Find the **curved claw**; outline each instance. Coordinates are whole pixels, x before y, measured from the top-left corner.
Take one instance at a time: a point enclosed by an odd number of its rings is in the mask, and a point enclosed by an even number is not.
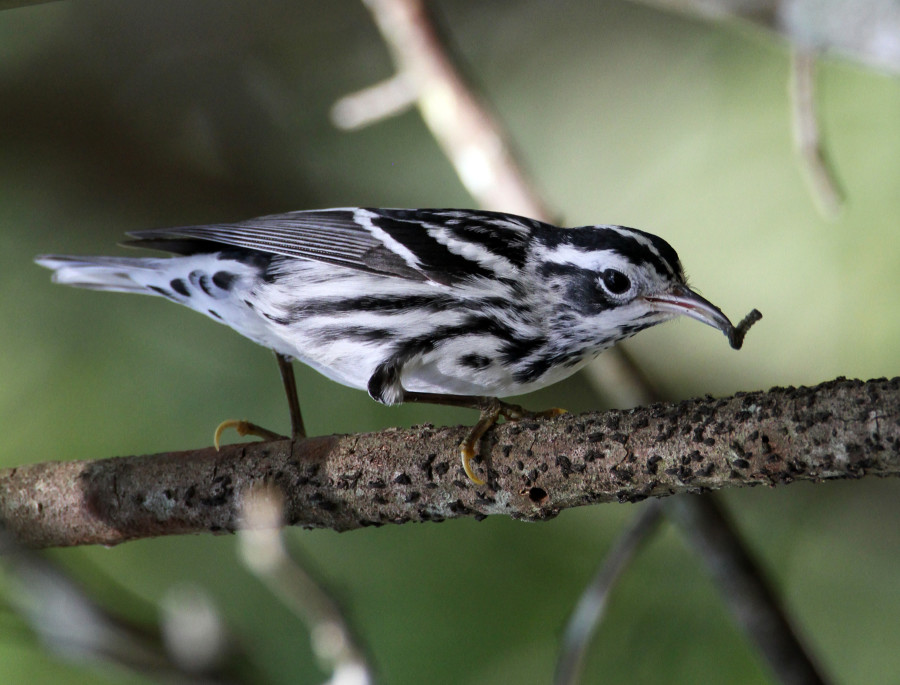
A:
[[[529,418],[550,418],[567,413],[565,409],[555,408],[536,412],[527,410],[518,405],[506,403],[494,398],[483,409],[479,420],[467,436],[460,444],[459,449],[463,468],[468,478],[476,485],[484,485],[486,481],[477,476],[470,465],[476,454],[476,446],[483,436],[498,420],[501,416],[509,421],[514,421]]]
[[[471,466],[471,462],[476,455],[474,447],[468,438],[460,444],[459,449],[463,468],[468,478],[476,485],[484,485],[486,481],[477,476]]]
[[[481,396],[472,396],[404,391],[403,402],[424,402],[443,405],[480,409],[481,414],[478,421],[459,445],[459,451],[464,472],[475,485],[483,485],[487,483],[474,473],[471,463],[476,455],[476,449],[480,440],[489,429],[496,424],[500,416],[509,421],[536,418],[551,418],[567,413],[565,409],[555,408],[537,412],[527,410],[518,405],[505,402],[495,397]]]
[[[503,413],[504,404],[495,399],[482,409],[481,416],[464,440],[460,443],[459,448],[463,469],[470,480],[477,485],[484,485],[486,481],[478,477],[471,468],[471,461],[476,455],[476,446],[483,436],[497,421]]]
[[[250,435],[256,436],[264,440],[285,440],[289,438],[273,432],[245,420],[228,419],[224,421],[217,426],[214,435],[214,445],[217,451],[220,449],[220,439],[223,432],[230,428],[235,429],[239,436],[244,437]]]

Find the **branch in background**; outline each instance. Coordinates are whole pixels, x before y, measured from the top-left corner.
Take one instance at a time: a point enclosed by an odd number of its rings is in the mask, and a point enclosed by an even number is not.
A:
[[[419,95],[417,87],[407,73],[399,73],[390,78],[358,92],[345,96],[335,103],[331,112],[331,121],[337,128],[348,131],[365,127],[387,118],[401,114],[416,104]]]
[[[694,551],[703,559],[709,572],[719,586],[724,589],[723,595],[738,622],[756,643],[759,650],[766,655],[769,666],[780,682],[786,685],[815,685],[826,682],[816,664],[812,661],[783,610],[772,612],[767,607],[782,605],[757,563],[737,541],[732,524],[713,500],[707,497],[670,498],[663,503],[666,513],[679,524]],[[899,446],[894,442],[895,451]]]
[[[596,629],[603,620],[612,590],[639,550],[655,532],[664,512],[680,528],[719,586],[738,623],[756,643],[777,681],[786,685],[821,685],[825,681],[788,619],[788,615],[759,565],[748,553],[715,497],[684,496],[651,501],[632,521],[608,553],[600,569],[582,595],[567,624],[558,658],[554,683],[558,685],[573,685],[579,681],[585,655]]]
[[[394,114],[413,102],[417,105],[425,122],[454,167],[463,185],[483,208],[505,211],[547,220],[549,213],[525,175],[504,132],[484,102],[479,100],[454,63],[425,6],[420,0],[364,0],[385,40],[395,62],[397,75],[382,84],[342,99],[333,110],[333,119],[339,123],[371,123],[382,117]],[[373,93],[378,95],[379,106],[372,112],[351,117],[345,116],[354,104],[370,98]]]
[[[339,605],[320,585],[304,567],[292,559],[284,545],[280,528],[283,524],[283,494],[275,488],[262,486],[255,489],[244,498],[243,520],[246,526],[239,532],[240,542],[239,550],[245,565],[290,609],[305,623],[310,634],[312,649],[324,670],[330,673],[329,683],[336,685],[369,685],[374,682],[373,671],[363,651],[359,646]]]
[[[815,78],[816,56],[814,52],[796,46],[791,53],[791,68],[790,91],[794,126],[793,127],[795,145],[803,163],[815,199],[821,211],[827,218],[836,219],[844,203],[844,198],[829,160],[824,149],[819,127],[815,98]]]
[[[132,539],[184,533],[230,532],[242,527],[241,512],[247,494],[262,483],[282,490],[286,522],[292,525],[347,530],[372,525],[504,514],[524,520],[548,519],[567,508],[599,502],[626,501],[734,487],[784,484],[796,481],[900,475],[900,380],[837,380],[810,388],[775,389],[720,399],[706,398],[625,411],[566,415],[550,420],[507,423],[491,431],[481,445],[490,476],[488,485],[476,486],[463,475],[456,446],[468,431],[466,427],[395,429],[379,433],[250,444],[155,455],[32,465],[0,471],[0,518],[22,544],[37,547],[89,544],[115,544]]]
[[[662,509],[660,501],[652,500],[632,520],[608,553],[594,578],[582,594],[568,622],[562,639],[554,676],[554,685],[573,685],[579,681],[585,656],[592,637],[604,617],[613,588],[643,545],[655,533],[662,518]]]
[[[7,531],[0,527],[0,559],[10,587],[5,597],[47,649],[58,658],[80,664],[91,663],[117,666],[121,670],[172,683],[189,683],[203,685],[233,685],[244,682],[259,682],[258,674],[245,664],[237,665],[246,656],[230,638],[209,598],[198,588],[182,588],[163,601],[160,624],[136,622],[106,607],[61,568],[45,557],[21,546]]]

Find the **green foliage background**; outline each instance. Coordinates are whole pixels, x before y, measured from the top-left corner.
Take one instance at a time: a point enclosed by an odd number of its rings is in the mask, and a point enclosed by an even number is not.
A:
[[[337,132],[327,114],[336,98],[391,75],[387,52],[360,2],[170,0],[152,1],[51,3],[0,12],[0,465],[155,452],[207,445],[218,421],[237,415],[287,430],[286,411],[271,354],[209,320],[155,299],[56,288],[31,260],[39,252],[114,254],[124,231],[243,218],[295,209],[336,206],[472,206],[452,170],[414,111],[353,134]],[[865,378],[900,374],[900,81],[843,63],[825,62],[818,79],[823,132],[849,201],[834,223],[818,215],[791,146],[786,46],[750,29],[695,22],[626,3],[457,0],[435,3],[461,55],[508,128],[541,189],[566,224],[621,223],[660,233],[676,246],[696,287],[736,319],[755,306],[766,315],[738,355],[710,329],[688,322],[659,327],[627,343],[647,371],[673,398],[819,382],[841,375]],[[349,534],[289,530],[289,542],[333,589],[371,650],[384,682],[541,683],[549,679],[562,626],[579,592],[634,507],[626,505],[570,510],[551,523],[528,525],[499,518],[360,530]],[[838,682],[867,684],[893,681],[899,671],[900,607],[900,491],[896,482],[867,481],[728,493],[727,500],[741,528],[778,583],[809,643]],[[585,682],[764,683],[767,673],[677,533],[665,527],[618,589],[587,666]],[[176,538],[48,553],[111,605],[151,620],[154,605],[174,587],[195,582],[208,590],[255,663],[273,683],[321,681],[303,627],[240,565],[231,537]],[[472,421],[471,413],[423,406],[389,409],[303,369],[300,374],[307,425],[315,433],[364,431],[411,423]],[[0,682],[145,682],[118,669],[49,660],[17,616],[0,609]],[[559,403],[576,410],[601,406],[587,377],[578,377],[525,401],[536,407]],[[0,594],[12,580],[0,575]]]

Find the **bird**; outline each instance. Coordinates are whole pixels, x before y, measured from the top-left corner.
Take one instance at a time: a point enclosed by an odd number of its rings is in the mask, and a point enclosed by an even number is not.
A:
[[[136,231],[122,245],[169,253],[162,257],[40,255],[34,261],[53,271],[53,282],[82,288],[159,296],[195,310],[274,351],[288,399],[293,438],[306,437],[292,364],[295,359],[341,384],[366,391],[375,400],[386,405],[420,402],[477,409],[480,418],[458,447],[463,471],[476,486],[486,484],[471,465],[482,437],[498,420],[553,416],[563,410],[530,411],[502,399],[546,387],[574,374],[613,344],[682,314],[722,331],[737,350],[748,328],[762,316],[755,309],[736,327],[721,310],[690,287],[676,251],[660,236],[625,226],[602,224],[566,228],[509,213],[464,209],[388,209],[349,207],[288,212],[237,222]],[[217,430],[215,443],[226,426],[267,438],[281,437],[246,421],[224,421]]]

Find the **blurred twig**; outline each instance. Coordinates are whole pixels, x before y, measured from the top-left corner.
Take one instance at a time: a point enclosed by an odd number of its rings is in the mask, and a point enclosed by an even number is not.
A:
[[[220,685],[242,682],[229,667],[223,630],[216,614],[198,593],[192,593],[190,602],[164,608],[161,625],[141,625],[109,610],[94,599],[87,590],[49,560],[24,547],[5,529],[0,528],[0,561],[10,572],[13,591],[5,594],[12,608],[22,617],[48,650],[67,661],[114,665],[126,670],[165,679],[169,682]],[[234,656],[234,649],[228,649],[228,656]]]
[[[379,101],[394,104],[376,108],[366,115],[357,114],[352,120],[358,125],[361,120],[369,123],[394,113],[406,105],[414,102],[432,133],[454,166],[462,183],[481,206],[550,220],[545,206],[526,177],[501,126],[483,101],[479,100],[454,63],[425,4],[417,0],[364,0],[384,38],[395,62],[397,75],[374,87],[342,99],[335,107],[334,119],[346,122],[346,113],[352,103],[362,100],[372,101],[371,94],[380,95]]]
[[[813,52],[799,48],[794,48],[791,53],[791,68],[790,91],[793,114],[795,145],[802,160],[815,198],[825,216],[829,218],[836,218],[843,204],[843,196],[824,149],[821,136],[815,99],[815,78],[816,56]]]
[[[704,561],[709,572],[724,591],[724,596],[738,622],[756,643],[761,652],[766,655],[770,667],[780,682],[789,685],[815,685],[826,682],[817,665],[812,661],[797,635],[784,610],[772,611],[768,607],[782,605],[758,564],[737,541],[733,533],[734,527],[714,501],[705,497],[687,496],[666,500],[664,506],[667,514],[680,523],[692,548]]]
[[[286,550],[279,529],[283,524],[284,502],[283,494],[276,488],[262,486],[254,488],[244,499],[243,526],[240,532],[240,552],[245,565],[290,609],[306,624],[310,634],[313,651],[325,670],[331,674],[327,683],[334,685],[368,685],[374,681],[373,671],[363,651],[358,645],[338,604]]]
[[[583,660],[595,631],[604,617],[612,589],[625,571],[641,547],[655,532],[662,517],[661,501],[651,501],[635,516],[608,553],[590,584],[586,587],[570,617],[563,636],[556,666],[554,681],[555,685],[573,685],[578,682],[583,664]]]

